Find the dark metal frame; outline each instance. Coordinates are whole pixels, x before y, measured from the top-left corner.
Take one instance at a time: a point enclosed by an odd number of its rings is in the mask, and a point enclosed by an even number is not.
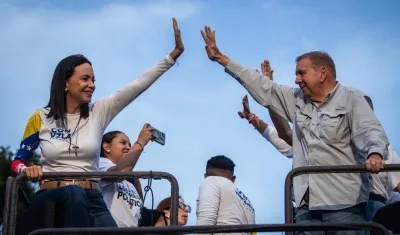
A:
[[[364,165],[346,165],[344,166],[312,166],[295,168],[288,173],[285,182],[285,224],[269,224],[247,225],[201,226],[185,226],[181,227],[177,226],[178,203],[179,197],[178,184],[176,180],[172,175],[162,172],[137,172],[129,174],[120,172],[112,173],[46,173],[43,178],[92,178],[96,177],[107,178],[168,178],[171,183],[171,187],[172,201],[172,227],[157,227],[115,228],[62,228],[52,229],[46,228],[33,231],[29,235],[46,234],[68,234],[72,233],[89,234],[154,234],[177,233],[183,234],[190,233],[220,233],[243,232],[274,232],[283,231],[287,232],[300,231],[329,231],[352,230],[367,230],[379,232],[384,235],[391,235],[383,225],[371,222],[357,223],[302,223],[293,224],[293,211],[291,187],[295,176],[306,174],[339,173],[362,173],[367,171]],[[7,184],[11,183],[11,193],[6,193],[6,202],[10,201],[5,206],[5,211],[11,209],[7,223],[9,226],[2,229],[8,229],[9,234],[5,233],[3,235],[14,235],[16,222],[16,205],[18,193],[18,189],[21,182],[26,179],[25,175],[20,175],[13,180],[9,178]],[[391,171],[400,171],[400,164],[390,164],[380,171],[386,172]]]
[[[184,226],[162,227],[146,227],[124,228],[75,228],[53,229],[42,229],[33,231],[28,235],[49,234],[120,234],[137,234],[135,235],[144,234],[178,234],[197,233],[216,233],[249,232],[269,232],[292,231],[327,231],[360,230],[368,230],[381,233],[383,235],[390,235],[389,231],[386,228],[379,224],[370,222],[370,223],[365,222],[363,223],[313,223],[291,224],[269,224],[247,225],[229,225],[207,226]]]
[[[116,179],[141,178],[144,179],[167,179],[171,184],[171,226],[178,226],[178,214],[179,192],[179,186],[175,177],[169,173],[165,172],[158,172],[146,171],[144,172],[71,172],[47,172],[43,174],[43,179],[58,179],[67,178],[80,179],[93,178]],[[8,222],[6,219],[6,224],[3,224],[3,235],[15,235],[17,215],[18,191],[21,183],[27,179],[25,174],[21,174],[13,179],[8,179],[7,183],[12,185],[7,189],[11,192],[6,194],[6,199],[4,211],[7,212],[8,218]]]
[[[285,189],[284,193],[285,201],[285,224],[293,224],[293,215],[292,192],[293,178],[300,175],[307,174],[315,174],[338,173],[366,173],[368,172],[365,165],[340,165],[336,166],[312,166],[298,167],[291,170],[287,175],[285,181]],[[400,171],[400,164],[388,164],[379,172]],[[287,232],[286,235],[290,235],[292,234]]]
[[[8,177],[6,183],[5,196],[3,212],[3,221],[2,234],[5,235],[6,235],[9,227],[9,219],[10,217],[8,216],[9,214],[10,207],[9,207],[11,199],[13,182],[14,181],[14,177]]]
[[[315,174],[338,173],[368,173],[364,165],[340,165],[338,166],[312,166],[298,167],[291,170],[287,175],[285,181],[285,190],[284,194],[285,198],[285,223],[289,224],[293,224],[293,213],[292,194],[292,190],[293,178],[300,175],[307,174]],[[380,172],[400,171],[400,164],[387,164]]]

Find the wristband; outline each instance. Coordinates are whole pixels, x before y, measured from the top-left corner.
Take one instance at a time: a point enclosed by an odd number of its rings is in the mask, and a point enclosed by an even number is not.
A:
[[[142,145],[140,142],[136,141],[135,144],[138,144],[142,149],[143,151],[144,149],[143,143]]]
[[[255,124],[259,125],[259,119],[257,115],[253,120],[254,123],[255,121],[254,125]]]
[[[254,116],[254,117],[250,119],[249,124],[252,124],[256,129],[256,126],[258,126],[260,119],[259,121],[258,116]]]
[[[248,121],[250,125],[251,123],[251,122],[256,116],[254,113],[253,115]]]

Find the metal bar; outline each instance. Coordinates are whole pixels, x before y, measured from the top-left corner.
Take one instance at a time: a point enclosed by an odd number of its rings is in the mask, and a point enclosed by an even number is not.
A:
[[[19,187],[19,193],[25,206],[28,208],[29,207],[30,201],[25,191],[24,191],[22,187]]]
[[[176,179],[172,174],[165,172],[158,172],[146,171],[144,172],[77,172],[47,172],[43,174],[43,179],[79,178],[93,178],[116,179],[141,178],[147,179],[151,178],[156,179],[167,179],[171,184],[171,226],[178,226],[178,214],[179,192],[179,187],[178,183]],[[8,233],[4,233],[4,235],[15,235],[16,222],[17,214],[18,190],[21,183],[26,180],[26,174],[19,174],[14,180],[11,189],[11,193],[10,204],[5,205],[9,211],[9,218]]]
[[[293,178],[300,175],[307,174],[314,174],[337,173],[366,173],[367,171],[364,165],[340,165],[336,166],[310,166],[298,167],[291,170],[287,175],[285,181],[285,223],[289,224],[293,224],[293,212],[292,195],[292,191]],[[381,170],[381,172],[400,171],[400,164],[387,164],[384,169]]]
[[[269,232],[292,231],[338,231],[361,230],[366,230],[379,232],[383,235],[390,235],[389,231],[386,228],[379,224],[371,222],[366,222],[362,223],[313,223],[291,224],[269,224],[247,225],[229,225],[207,226],[184,226],[162,227],[146,227],[124,228],[74,228],[52,229],[42,229],[33,231],[28,235],[49,234],[127,234],[176,234],[199,233],[222,233],[245,232]]]
[[[6,235],[8,233],[9,229],[9,218],[11,218],[7,215],[9,215],[10,207],[7,205],[10,205],[12,189],[14,178],[15,177],[8,177],[6,183],[5,196],[3,212],[3,221],[2,226],[3,224],[2,230],[2,234]]]

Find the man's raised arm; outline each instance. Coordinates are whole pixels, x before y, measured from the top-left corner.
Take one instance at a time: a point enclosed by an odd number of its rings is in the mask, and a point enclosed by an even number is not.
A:
[[[209,59],[218,63],[225,67],[225,71],[237,80],[246,89],[256,102],[265,107],[269,107],[270,108],[289,121],[293,122],[295,110],[295,89],[285,86],[281,86],[272,81],[268,78],[251,68],[243,66],[237,62],[230,59],[220,52],[216,44],[215,35],[215,31],[212,31],[210,27],[206,26],[204,31],[200,31],[207,46],[205,46]]]

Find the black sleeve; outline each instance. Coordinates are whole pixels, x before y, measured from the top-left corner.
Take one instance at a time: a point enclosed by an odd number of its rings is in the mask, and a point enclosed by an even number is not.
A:
[[[164,212],[163,212],[156,210],[146,209],[148,208],[143,207],[141,213],[141,218],[139,223],[139,227],[154,226],[161,216],[162,216],[165,218]]]

